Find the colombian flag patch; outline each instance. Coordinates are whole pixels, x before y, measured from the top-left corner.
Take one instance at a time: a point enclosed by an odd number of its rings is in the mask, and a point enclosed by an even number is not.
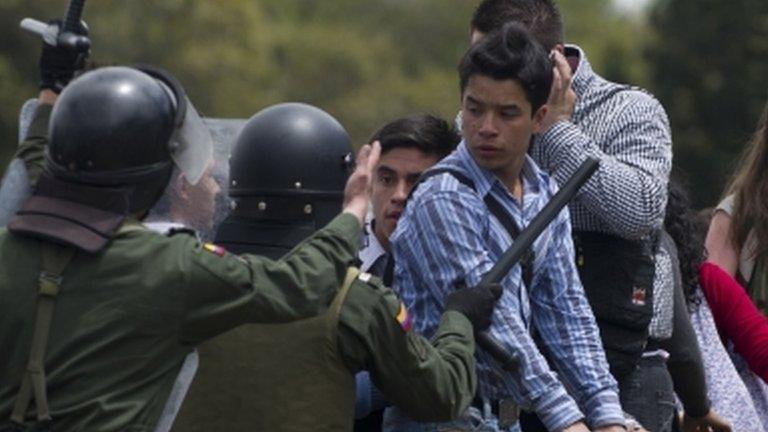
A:
[[[216,255],[220,257],[224,256],[226,254],[226,250],[222,247],[211,243],[204,243],[203,248],[207,251]]]
[[[400,306],[398,314],[397,313],[396,319],[403,330],[403,331],[408,332],[411,330],[413,322],[412,317],[408,312],[404,304],[400,301]]]

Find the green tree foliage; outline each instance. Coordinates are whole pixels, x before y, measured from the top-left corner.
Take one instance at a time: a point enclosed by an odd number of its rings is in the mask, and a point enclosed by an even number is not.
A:
[[[207,116],[246,118],[270,104],[297,100],[320,106],[338,118],[350,132],[356,143],[363,143],[374,130],[389,119],[424,110],[452,119],[458,110],[459,100],[456,66],[468,43],[468,23],[478,0],[226,0],[170,0],[90,1],[86,4],[85,17],[90,26],[93,40],[92,59],[99,65],[141,63],[157,64],[176,74],[200,111]],[[27,16],[39,18],[62,16],[66,0],[0,0],[0,123],[0,161],[6,161],[15,145],[18,109],[23,101],[35,94],[36,63],[40,41],[18,29],[20,19]],[[608,68],[612,78],[638,81],[639,59],[632,53],[640,43],[626,31],[638,23],[614,13],[609,0],[562,0],[561,5],[566,22],[568,40],[584,45],[598,70],[615,59],[621,60]]]
[[[753,130],[768,95],[766,81],[768,74],[768,3],[764,0],[661,0],[655,6],[650,20],[657,36],[648,52],[656,94],[668,110],[673,128],[675,164],[685,171],[694,185],[695,199],[700,206],[714,206],[733,168],[733,164]]]

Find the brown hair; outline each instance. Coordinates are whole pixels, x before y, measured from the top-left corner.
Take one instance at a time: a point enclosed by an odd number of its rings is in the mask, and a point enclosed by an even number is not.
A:
[[[734,199],[730,237],[737,250],[741,250],[751,230],[755,233],[756,241],[756,248],[753,252],[758,255],[768,251],[768,176],[764,173],[768,165],[768,128],[766,124],[768,120],[768,102],[759,121],[756,130],[742,156],[739,164],[726,190],[726,195],[734,194]]]

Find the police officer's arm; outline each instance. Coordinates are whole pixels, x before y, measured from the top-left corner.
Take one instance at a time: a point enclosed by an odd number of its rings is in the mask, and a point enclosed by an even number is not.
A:
[[[41,91],[38,97],[38,104],[36,108],[26,136],[24,140],[19,146],[14,157],[22,160],[27,170],[30,185],[34,186],[42,173],[44,162],[44,154],[48,141],[48,124],[51,111],[58,95],[51,90],[47,89]]]
[[[351,288],[340,314],[338,347],[351,374],[364,369],[368,370],[374,383],[384,394],[390,402],[404,410],[413,419],[419,421],[446,421],[458,417],[472,401],[476,384],[473,329],[469,320],[461,313],[454,311],[446,311],[431,343],[419,335],[409,330],[408,312],[404,309],[393,291],[383,287],[378,279],[374,278],[366,284],[358,280]]]
[[[380,154],[380,146],[363,146],[358,155],[356,168],[348,180],[345,192],[345,205],[343,213],[276,262],[256,255],[235,256],[212,244],[195,247],[192,243],[184,246],[188,263],[182,263],[184,308],[180,336],[181,342],[195,344],[246,322],[276,323],[290,321],[313,316],[325,309],[343,282],[349,265],[357,258],[359,236],[369,196],[371,174]]]
[[[43,42],[38,65],[38,85],[41,91],[38,97],[38,105],[35,112],[26,137],[14,156],[23,161],[27,169],[30,185],[34,186],[42,172],[45,148],[48,142],[48,122],[52,108],[60,92],[67,85],[77,72],[83,68],[88,55],[60,46],[53,46]],[[77,32],[87,34],[87,29],[81,29]]]
[[[250,322],[271,323],[284,322],[313,316],[325,309],[343,282],[348,267],[356,257],[360,225],[353,215],[341,214],[327,226],[299,245],[289,254],[277,261],[254,255],[237,256],[226,252],[220,248],[209,244],[196,247],[192,244],[187,244],[188,263],[183,263],[183,313],[180,335],[181,342],[195,344],[242,324]]]

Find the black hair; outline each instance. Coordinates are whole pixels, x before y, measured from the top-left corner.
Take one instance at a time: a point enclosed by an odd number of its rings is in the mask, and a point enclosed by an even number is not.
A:
[[[685,184],[679,173],[673,173],[668,184],[668,198],[664,223],[664,228],[673,240],[677,249],[683,287],[689,307],[700,303],[698,271],[705,257],[704,236],[706,231],[702,232],[697,225],[697,215],[692,210]]]
[[[456,147],[460,141],[460,137],[456,130],[446,121],[438,117],[427,114],[415,114],[388,122],[373,134],[369,142],[380,141],[382,155],[395,148],[415,148],[427,155],[433,155],[441,159],[451,153]]]
[[[496,80],[515,80],[521,85],[532,108],[532,114],[536,112],[547,100],[553,80],[552,63],[547,53],[525,28],[518,24],[508,23],[499,30],[489,34],[479,42],[471,46],[463,57],[459,65],[460,88],[463,95],[470,78],[474,75],[483,75]]]
[[[521,24],[528,29],[539,42],[550,52],[556,45],[564,43],[564,34],[562,18],[556,4],[551,0],[485,0],[476,8],[471,21],[471,29],[487,34],[501,29],[506,23],[515,22]]]

